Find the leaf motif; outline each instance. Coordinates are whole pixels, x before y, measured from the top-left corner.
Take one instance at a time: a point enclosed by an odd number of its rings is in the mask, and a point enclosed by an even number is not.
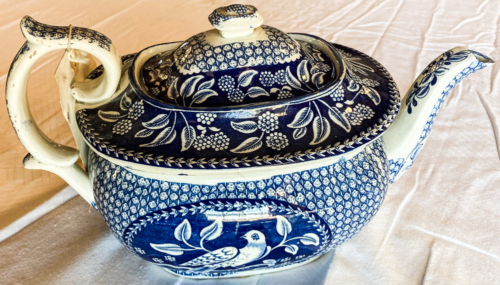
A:
[[[210,97],[214,96],[218,96],[218,94],[216,91],[209,89],[203,89],[198,91],[197,91],[193,97],[193,103],[199,104],[204,102],[205,101]]]
[[[303,137],[307,132],[307,128],[306,127],[302,127],[304,128],[295,129],[293,133],[293,137],[296,141],[297,140]]]
[[[374,88],[370,87],[363,86],[365,95],[366,95],[377,105],[381,102],[381,98],[379,94]]]
[[[279,235],[284,236],[286,233],[287,235],[291,232],[292,228],[291,224],[290,223],[287,219],[280,215],[276,216],[277,223],[276,228]]]
[[[177,82],[178,78],[176,78],[171,84],[169,87],[168,92],[167,90],[167,95],[169,99],[174,100],[178,97],[179,97],[179,94],[177,88]]]
[[[214,127],[213,127],[209,127],[210,130],[216,132],[218,132],[222,129]]]
[[[418,84],[418,86],[425,86],[429,84],[430,84],[431,81],[436,77],[434,73],[428,73],[430,74],[426,74]]]
[[[211,79],[213,80],[202,82],[204,83],[201,83],[198,89],[199,90],[208,89],[212,87],[214,83],[215,79]]]
[[[286,70],[285,77],[286,80],[288,84],[292,86],[292,87],[296,89],[300,89],[301,84],[300,83],[293,75],[290,70],[290,66],[288,66]]]
[[[330,131],[330,126],[329,122],[323,117],[317,116],[314,118],[313,125],[313,141],[309,144],[314,145],[321,143],[329,136],[331,129]]]
[[[258,124],[256,122],[252,121],[244,121],[242,122],[231,122],[231,124],[232,128],[242,133],[251,133],[255,132],[258,128]]]
[[[123,110],[127,110],[131,107],[132,103],[132,100],[126,95],[125,95],[121,98],[120,103],[120,109]]]
[[[280,89],[278,88],[272,88],[270,91],[270,93],[275,93],[280,91]]]
[[[138,138],[142,138],[150,136],[152,133],[153,135],[154,130],[148,129],[144,129],[136,133],[134,137]]]
[[[320,71],[319,67],[317,65],[313,65],[310,70],[310,73],[314,75],[316,73]]]
[[[175,256],[179,256],[183,254],[185,250],[178,245],[176,244],[156,244],[150,243],[150,246],[156,250],[171,255]]]
[[[261,96],[270,96],[268,92],[266,92],[263,88],[259,87],[250,87],[248,91],[246,95],[247,95],[252,98],[255,98]]]
[[[258,149],[262,146],[262,142],[259,137],[252,137],[247,139],[243,142],[237,147],[231,150],[231,152],[236,153],[248,153],[254,151]]]
[[[420,87],[417,89],[413,89],[417,91],[419,91],[413,96],[416,96],[418,98],[423,98],[427,95],[430,90],[430,85],[425,85],[427,86]]]
[[[158,70],[152,70],[149,72],[149,76],[151,77],[150,83],[151,82],[155,81],[158,77],[159,73]]]
[[[305,84],[310,80],[310,77],[309,72],[307,69],[307,62],[306,60],[302,60],[297,69],[297,76],[300,81]]]
[[[122,117],[119,112],[115,111],[105,111],[99,110],[98,112],[98,116],[103,120],[107,122],[115,122]]]
[[[270,265],[274,265],[276,264],[276,260],[272,259],[266,259],[268,260],[263,260],[263,263],[272,266]]]
[[[238,85],[242,87],[246,87],[246,86],[250,85],[251,82],[254,75],[258,74],[258,71],[252,70],[248,70],[241,73],[238,78]]]
[[[196,84],[205,76],[199,75],[188,78],[185,82],[184,81],[180,89],[180,92],[181,96],[186,97],[186,98],[191,96],[194,93]]]
[[[447,59],[452,62],[462,61],[466,59],[471,52],[472,51],[466,50],[462,50],[452,55]]]
[[[322,57],[321,53],[317,52],[319,53],[314,53],[314,55],[317,59],[319,61],[324,61],[323,57]]]
[[[155,147],[157,146],[169,144],[175,139],[176,135],[176,131],[171,127],[166,127],[152,142],[145,144],[141,144],[140,147]]]
[[[309,105],[309,107],[305,107],[298,111],[295,116],[293,121],[289,124],[287,126],[291,128],[301,128],[306,126],[312,121],[313,117],[313,113],[310,107]]]
[[[202,136],[205,135],[206,131],[207,133],[207,128],[201,125],[197,125],[197,129],[202,131],[201,134]]]
[[[304,234],[299,240],[305,245],[311,245],[318,246],[320,241],[318,236],[316,234],[312,233],[306,233],[308,234]]]
[[[317,86],[318,86],[324,83],[323,75],[324,77],[325,73],[323,72],[317,72],[312,75],[312,82]]]
[[[350,132],[351,128],[351,125],[349,121],[343,113],[339,111],[336,107],[331,107],[328,112],[330,119],[336,124],[342,127],[346,132]]]
[[[186,241],[190,239],[191,235],[191,226],[188,220],[186,219],[184,219],[182,223],[177,226],[174,232],[174,235],[177,240],[181,241],[185,240]]]
[[[181,145],[182,143],[181,151],[184,151],[190,148],[196,138],[196,134],[195,129],[191,126],[188,126],[184,127],[181,133]]]
[[[204,238],[209,241],[218,238],[221,234],[223,229],[223,225],[221,220],[215,220],[212,224],[202,229],[200,233],[200,237],[203,239]]]
[[[160,114],[151,120],[147,122],[143,122],[142,125],[147,128],[150,129],[159,129],[163,128],[168,125],[169,121],[168,117],[170,116],[166,114]]]
[[[296,255],[296,254],[298,250],[298,246],[296,245],[287,245],[285,248],[285,252],[292,253],[290,254]]]

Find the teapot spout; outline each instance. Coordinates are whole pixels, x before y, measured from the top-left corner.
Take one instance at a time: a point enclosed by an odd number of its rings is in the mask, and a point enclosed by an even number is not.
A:
[[[394,182],[413,164],[424,144],[429,134],[436,115],[444,99],[461,80],[473,73],[494,63],[489,57],[462,47],[457,47],[442,54],[427,66],[415,81],[410,89],[402,100],[402,105],[398,116],[393,124],[383,136],[387,148],[390,170],[390,183]]]

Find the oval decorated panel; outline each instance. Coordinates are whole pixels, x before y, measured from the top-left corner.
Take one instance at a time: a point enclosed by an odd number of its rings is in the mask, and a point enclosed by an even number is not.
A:
[[[223,199],[215,201],[207,201],[184,206],[179,206],[150,213],[141,221],[131,224],[125,232],[125,243],[143,258],[178,274],[192,276],[200,275],[209,276],[222,276],[236,274],[242,271],[265,269],[272,269],[308,261],[326,250],[331,240],[331,234],[329,228],[317,214],[303,207],[283,202],[277,203],[271,200],[256,200]]]

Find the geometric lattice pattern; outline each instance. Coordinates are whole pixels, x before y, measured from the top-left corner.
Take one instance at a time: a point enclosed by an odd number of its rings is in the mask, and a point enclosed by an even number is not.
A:
[[[202,201],[222,199],[273,199],[303,206],[317,213],[328,225],[332,233],[332,247],[340,244],[354,235],[367,223],[376,212],[382,202],[388,183],[388,168],[387,159],[380,141],[376,141],[352,159],[344,160],[329,166],[283,175],[278,175],[267,179],[236,183],[221,183],[213,186],[182,183],[175,183],[141,177],[124,168],[112,163],[93,153],[91,155],[91,173],[95,198],[99,210],[114,233],[122,242],[125,229],[138,218],[152,212],[173,206],[190,204]]]

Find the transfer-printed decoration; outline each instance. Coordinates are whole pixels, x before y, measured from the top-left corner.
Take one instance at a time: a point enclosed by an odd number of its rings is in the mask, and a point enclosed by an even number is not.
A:
[[[455,76],[455,77],[442,92],[439,98],[434,106],[416,145],[406,158],[389,159],[390,175],[390,183],[394,183],[402,174],[412,166],[418,155],[423,147],[426,140],[429,135],[436,116],[445,98],[458,83],[471,74],[488,66],[480,61],[475,61]],[[451,51],[446,53],[428,66],[423,73],[425,76],[419,84],[415,83],[414,90],[418,90],[415,92],[411,92],[407,100],[408,108],[408,113],[411,113],[410,108],[417,108],[416,98],[422,98],[426,96],[439,79],[439,76],[448,70],[445,66],[449,65],[453,62],[464,60],[472,51],[466,50],[455,54]],[[480,54],[479,56],[485,57]],[[423,83],[425,81],[428,83]]]
[[[312,261],[353,237],[372,219],[383,201],[388,185],[398,179],[415,160],[428,136],[438,110],[453,87],[468,75],[493,63],[487,56],[459,47],[450,50],[431,63],[417,79],[405,99],[406,108],[399,115],[400,97],[395,82],[385,68],[373,58],[356,50],[305,34],[287,34],[273,27],[262,26],[263,18],[254,6],[236,4],[216,9],[208,18],[216,29],[198,34],[181,43],[166,43],[149,47],[138,53],[120,57],[116,47],[102,34],[89,29],[51,26],[39,23],[27,16],[20,23],[26,40],[13,61],[6,82],[6,101],[12,125],[28,152],[23,161],[25,168],[51,171],[63,178],[90,204],[96,208],[119,241],[139,257],[177,275],[193,278],[241,277],[292,268]],[[27,104],[25,87],[34,64],[44,53],[67,48],[56,73],[64,114],[74,134],[79,150],[54,144],[37,127]],[[95,62],[92,55],[104,64],[88,74]],[[77,163],[80,155],[85,169]],[[441,82],[445,78],[455,78],[450,82]]]
[[[270,39],[247,43],[235,43],[214,47],[204,41],[205,34],[200,34],[187,41],[185,46],[175,52],[165,52],[153,57],[146,62],[143,67],[144,84],[150,95],[157,100],[176,105],[192,107],[208,107],[227,106],[286,99],[303,95],[319,89],[332,81],[336,76],[335,70],[331,61],[326,55],[309,43],[294,40],[285,34],[278,30],[264,25],[263,28]],[[187,74],[182,70],[191,70]],[[253,67],[250,70],[242,67]]]
[[[244,182],[221,183],[216,185],[202,185],[171,182],[141,177],[92,153],[92,174],[96,200],[99,210],[117,237],[141,257],[165,267],[179,274],[191,276],[201,275],[222,276],[253,269],[274,268],[304,262],[336,246],[350,238],[364,226],[376,212],[383,199],[388,180],[388,166],[381,142],[377,141],[370,145],[361,153],[349,160],[345,160],[326,167],[276,176],[266,179]],[[235,234],[242,239],[234,239]]]
[[[390,76],[376,61],[357,51],[338,46],[337,50],[342,50],[343,58],[349,62],[346,75],[341,85],[317,99],[269,108],[255,108],[255,115],[246,118],[239,112],[229,110],[192,110],[180,111],[158,108],[141,100],[130,88],[113,101],[96,109],[84,109],[77,112],[77,120],[85,137],[98,151],[116,158],[138,163],[163,167],[198,168],[227,168],[256,166],[269,164],[298,162],[340,154],[374,139],[389,126],[399,109],[399,94]],[[235,86],[248,85],[250,81],[266,82],[267,78],[258,76],[256,71],[244,71],[236,81],[225,75],[216,83],[212,80],[185,81],[187,87],[179,87],[181,93],[192,94],[187,100],[213,89],[216,84],[220,93],[234,90]],[[302,84],[293,74],[287,76],[284,71],[285,82],[287,77],[298,81],[294,86],[301,88]],[[288,91],[282,88],[277,94]],[[310,75],[305,68],[304,74]],[[316,58],[322,56],[316,52]],[[349,70],[349,66],[353,66],[353,71]],[[96,133],[97,126],[101,131]]]
[[[69,30],[69,26],[64,27],[64,26],[57,27],[41,24],[36,21],[31,17],[27,16],[23,20],[20,25],[25,29],[27,33],[35,37],[40,38],[44,40],[56,40],[68,38]],[[99,47],[104,49],[108,51],[110,50],[111,40],[104,35],[100,33],[86,28],[76,27],[72,27],[71,36],[71,40],[84,41],[88,42],[89,44],[96,43]]]

